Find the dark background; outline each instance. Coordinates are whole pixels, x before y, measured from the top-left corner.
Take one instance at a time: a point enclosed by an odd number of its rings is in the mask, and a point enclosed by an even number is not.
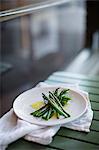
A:
[[[73,2],[67,5],[61,5],[56,7],[50,8],[45,9],[31,14],[20,17],[7,21],[5,21],[0,24],[1,28],[1,55],[0,72],[1,76],[0,81],[0,110],[2,115],[12,107],[12,104],[16,96],[17,96],[22,92],[28,89],[34,87],[38,82],[46,80],[49,75],[56,71],[66,70],[67,72],[69,66],[78,55],[87,48],[91,54],[96,53],[97,46],[97,42],[93,44],[93,34],[98,30],[99,25],[97,21],[98,15],[98,10],[99,5],[98,1],[92,2],[87,2],[87,6],[84,1],[79,1],[77,2]],[[5,1],[5,5],[3,5],[2,10],[12,7],[16,7],[13,2],[11,7],[10,2]],[[99,68],[97,66],[98,70],[94,74],[98,74]],[[91,70],[89,69],[86,73],[90,73]],[[27,6],[27,1],[23,4]],[[99,37],[98,33],[95,37]],[[19,5],[22,5],[21,0]],[[91,59],[93,63],[95,61]],[[81,71],[77,73],[82,73]],[[94,48],[91,47],[94,45]],[[17,7],[19,6],[17,3]],[[72,71],[72,69],[68,71]]]

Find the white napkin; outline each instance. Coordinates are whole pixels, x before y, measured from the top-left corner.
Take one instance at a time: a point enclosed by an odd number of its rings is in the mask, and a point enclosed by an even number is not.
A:
[[[45,145],[47,145],[51,143],[52,142],[52,138],[57,132],[60,128],[61,127],[60,125],[52,126],[40,126],[32,124],[29,123],[25,121],[18,118],[14,113],[13,109],[10,110],[10,111],[3,116],[0,120],[0,150],[5,150],[8,145],[9,144],[13,142],[22,137],[24,137],[24,139]],[[86,112],[78,119],[69,123],[67,123],[61,126],[76,130],[81,131],[89,132],[90,131],[90,127],[93,116],[93,112],[91,109],[90,101],[89,100],[88,93],[83,91],[79,90],[77,85],[73,85],[61,84],[62,85],[56,84],[63,87],[70,87],[77,90],[85,96],[88,101],[88,106]],[[49,85],[43,82],[42,82],[37,85],[37,86],[41,86],[44,87],[48,86],[52,86],[53,85]]]

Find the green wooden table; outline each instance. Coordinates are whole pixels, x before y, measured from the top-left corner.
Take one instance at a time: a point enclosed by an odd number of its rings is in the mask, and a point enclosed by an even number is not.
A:
[[[7,150],[56,150],[54,149],[63,150],[85,150],[83,149],[92,150],[98,150],[99,148],[99,77],[85,76],[84,75],[72,74],[65,72],[56,72],[52,74],[45,82],[50,84],[63,83],[79,83],[80,88],[83,90],[87,91],[89,94],[92,107],[93,112],[94,110],[94,115],[91,127],[90,128],[91,131],[88,133],[80,132],[65,128],[61,128],[58,133],[54,136],[53,141],[51,144],[46,146],[31,142],[25,141],[24,139],[20,139],[13,143],[8,146]]]

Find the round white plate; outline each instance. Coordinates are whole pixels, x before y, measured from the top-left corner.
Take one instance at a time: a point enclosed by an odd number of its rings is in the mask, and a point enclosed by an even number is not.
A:
[[[68,112],[71,116],[68,118],[59,119],[55,118],[52,118],[47,121],[44,120],[40,118],[33,117],[33,116],[29,114],[34,111],[32,107],[31,106],[34,102],[42,100],[43,102],[42,93],[47,94],[48,94],[49,91],[53,91],[57,88],[59,87],[41,87],[39,88],[34,88],[27,91],[18,96],[15,100],[13,106],[15,114],[20,118],[31,123],[39,125],[44,125],[51,126],[61,124],[67,123],[76,119],[80,117],[86,110],[87,106],[87,102],[85,98],[78,92],[71,89],[70,88],[69,94],[72,99],[70,100],[68,105],[65,108],[67,113]],[[64,88],[59,88],[62,89]]]

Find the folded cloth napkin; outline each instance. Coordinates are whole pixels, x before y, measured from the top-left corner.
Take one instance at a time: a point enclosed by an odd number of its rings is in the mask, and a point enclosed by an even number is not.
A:
[[[51,126],[41,126],[32,124],[18,118],[15,114],[12,107],[12,109],[9,112],[4,115],[0,120],[0,150],[5,150],[8,145],[9,144],[13,142],[22,137],[24,137],[24,139],[45,145],[49,144],[52,142],[52,138],[57,132],[60,129],[61,125]],[[82,94],[83,94],[88,101],[88,106],[86,111],[80,118],[73,121],[69,123],[67,123],[61,126],[68,128],[76,130],[81,131],[89,132],[90,131],[90,127],[93,116],[93,112],[91,109],[90,101],[89,100],[88,93],[80,90],[79,89],[77,85],[67,85],[62,84],[62,85],[57,84],[54,86],[58,85],[62,87],[70,87],[73,89],[75,89]],[[38,87],[42,87],[51,86],[53,85],[49,85],[43,82],[42,82],[37,85]]]

